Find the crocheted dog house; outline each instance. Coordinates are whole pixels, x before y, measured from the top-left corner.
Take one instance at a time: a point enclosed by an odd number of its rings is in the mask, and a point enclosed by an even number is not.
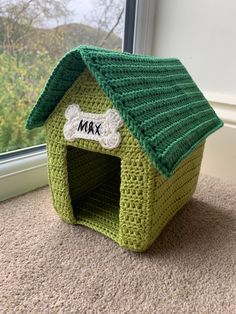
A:
[[[49,178],[54,206],[60,217],[68,223],[85,225],[106,235],[125,248],[136,251],[144,251],[150,246],[170,219],[190,198],[196,187],[205,140],[209,134],[222,126],[222,122],[216,115],[180,61],[176,59],[164,59],[111,51],[94,47],[80,46],[64,56],[53,72],[27,121],[27,128],[31,129],[46,124]]]

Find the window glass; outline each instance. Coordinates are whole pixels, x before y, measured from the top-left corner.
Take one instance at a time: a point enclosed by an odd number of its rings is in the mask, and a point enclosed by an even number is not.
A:
[[[25,122],[30,111],[52,70],[60,57],[70,49],[81,44],[89,44],[117,50],[121,50],[124,24],[124,10],[125,0],[9,0],[2,0],[0,4],[0,125],[0,153],[26,147],[40,144],[45,142],[45,131],[43,127],[30,131],[25,129]]]

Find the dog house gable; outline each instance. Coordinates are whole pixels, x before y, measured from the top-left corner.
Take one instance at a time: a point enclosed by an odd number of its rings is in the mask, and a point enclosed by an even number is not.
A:
[[[151,193],[154,182],[153,178],[156,171],[146,154],[141,148],[138,140],[134,137],[125,124],[119,130],[121,138],[120,144],[114,149],[104,149],[99,142],[87,139],[76,139],[72,141],[67,141],[64,136],[63,129],[66,122],[65,112],[71,104],[78,104],[83,112],[102,114],[113,107],[112,101],[108,97],[102,90],[87,68],[86,68],[69,90],[65,94],[49,117],[46,122],[48,158],[49,177],[52,193],[54,206],[61,218],[67,222],[82,224],[95,229],[107,235],[120,244],[123,240],[125,246],[126,237],[125,235],[130,215],[129,212],[133,210],[133,206],[130,202],[131,197],[134,200],[141,213],[147,212],[143,217],[148,217],[148,212],[149,208],[146,205],[152,197]],[[111,181],[111,191],[106,191],[109,199],[109,192],[115,199],[119,193],[119,199],[115,205],[114,211],[111,209],[112,218],[116,217],[116,223],[108,214],[107,219],[108,228],[105,228],[100,222],[94,223],[94,217],[89,221],[81,210],[76,216],[76,203],[80,194],[80,199],[90,191],[93,193],[94,186],[102,180],[106,179],[110,180],[109,176],[119,173],[116,178],[120,179],[119,187],[119,191],[113,192],[116,187]],[[140,233],[145,235],[148,228],[148,223],[147,219],[141,219],[136,215],[136,226],[144,232]],[[103,202],[97,194],[97,203]],[[102,199],[107,196],[101,195]],[[97,216],[99,216],[97,209],[96,211]],[[104,212],[100,217],[104,217]],[[73,162],[77,159],[78,163]],[[142,242],[139,238],[138,242]],[[113,166],[114,171],[111,170]]]
[[[121,158],[130,158],[140,152],[148,159],[145,153],[141,148],[139,142],[132,134],[120,116],[117,111],[116,111],[121,123],[117,128],[117,132],[120,136],[120,140],[116,147],[107,148],[98,141],[93,139],[93,136],[98,126],[94,122],[94,130],[90,132],[91,136],[91,139],[77,138],[70,140],[67,139],[64,133],[64,128],[68,121],[66,117],[66,112],[71,106],[78,107],[82,113],[96,115],[99,117],[104,115],[110,110],[115,110],[112,101],[102,90],[88,69],[85,69],[78,78],[68,90],[59,102],[58,104],[45,123],[47,134],[47,142],[54,142],[59,143],[63,146],[72,146],[83,149],[101,153],[115,156]],[[83,117],[76,124],[77,128],[81,127],[84,133],[88,133],[90,119],[84,128],[86,121]],[[128,149],[130,145],[133,149]],[[107,119],[114,119],[112,117]],[[81,120],[83,120],[82,125]]]

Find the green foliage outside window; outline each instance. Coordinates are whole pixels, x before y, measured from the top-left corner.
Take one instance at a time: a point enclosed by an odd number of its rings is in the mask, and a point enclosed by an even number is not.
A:
[[[86,21],[83,23],[65,23],[59,26],[48,28],[40,27],[41,20],[50,19],[56,19],[64,18],[70,14],[66,7],[71,0],[63,0],[59,2],[52,0],[13,0],[0,3],[0,131],[0,153],[30,146],[41,144],[45,142],[45,132],[44,128],[40,128],[30,131],[25,129],[25,124],[27,117],[45,84],[52,70],[62,55],[73,47],[83,44],[91,44],[121,50],[122,39],[113,32],[121,28],[124,9],[124,1],[116,0],[91,0],[94,4],[96,8],[91,16],[93,22],[86,26]],[[82,1],[72,0],[79,5]]]
[[[45,79],[49,74],[50,69],[55,62],[48,54],[44,53],[35,54],[31,53],[25,54],[23,59],[15,54],[11,55],[5,51],[4,53],[0,54],[0,84],[1,88],[0,99],[0,148],[1,152],[12,150],[24,147],[36,145],[44,142],[44,129],[41,129],[29,131],[24,128],[25,122],[33,104],[39,94],[45,83]]]

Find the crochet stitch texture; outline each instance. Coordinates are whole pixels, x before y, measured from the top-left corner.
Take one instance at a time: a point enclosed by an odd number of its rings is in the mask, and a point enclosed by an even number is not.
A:
[[[121,246],[130,250],[143,252],[152,244],[165,226],[176,213],[191,197],[196,187],[204,148],[204,139],[223,124],[216,115],[183,66],[177,59],[161,59],[111,51],[98,48],[81,46],[71,51],[60,61],[51,76],[29,117],[27,123],[27,128],[34,128],[45,123],[48,160],[48,172],[54,207],[60,217],[68,223],[84,225],[98,231],[111,238]],[[111,112],[115,113],[119,128],[119,141],[112,148],[100,143],[101,137],[92,138],[86,134],[75,136],[74,129],[80,129],[78,110],[83,118],[98,126],[100,120]],[[68,120],[73,119],[72,128],[68,127]]]
[[[70,88],[86,67],[89,69],[101,88],[110,99],[122,117],[129,130],[139,142],[142,148],[154,165],[166,178],[170,178],[177,166],[202,142],[212,133],[223,125],[198,88],[185,68],[178,59],[163,59],[119,52],[88,46],[79,46],[64,56],[53,72],[44,90],[26,122],[29,129],[43,125],[67,90]]]

